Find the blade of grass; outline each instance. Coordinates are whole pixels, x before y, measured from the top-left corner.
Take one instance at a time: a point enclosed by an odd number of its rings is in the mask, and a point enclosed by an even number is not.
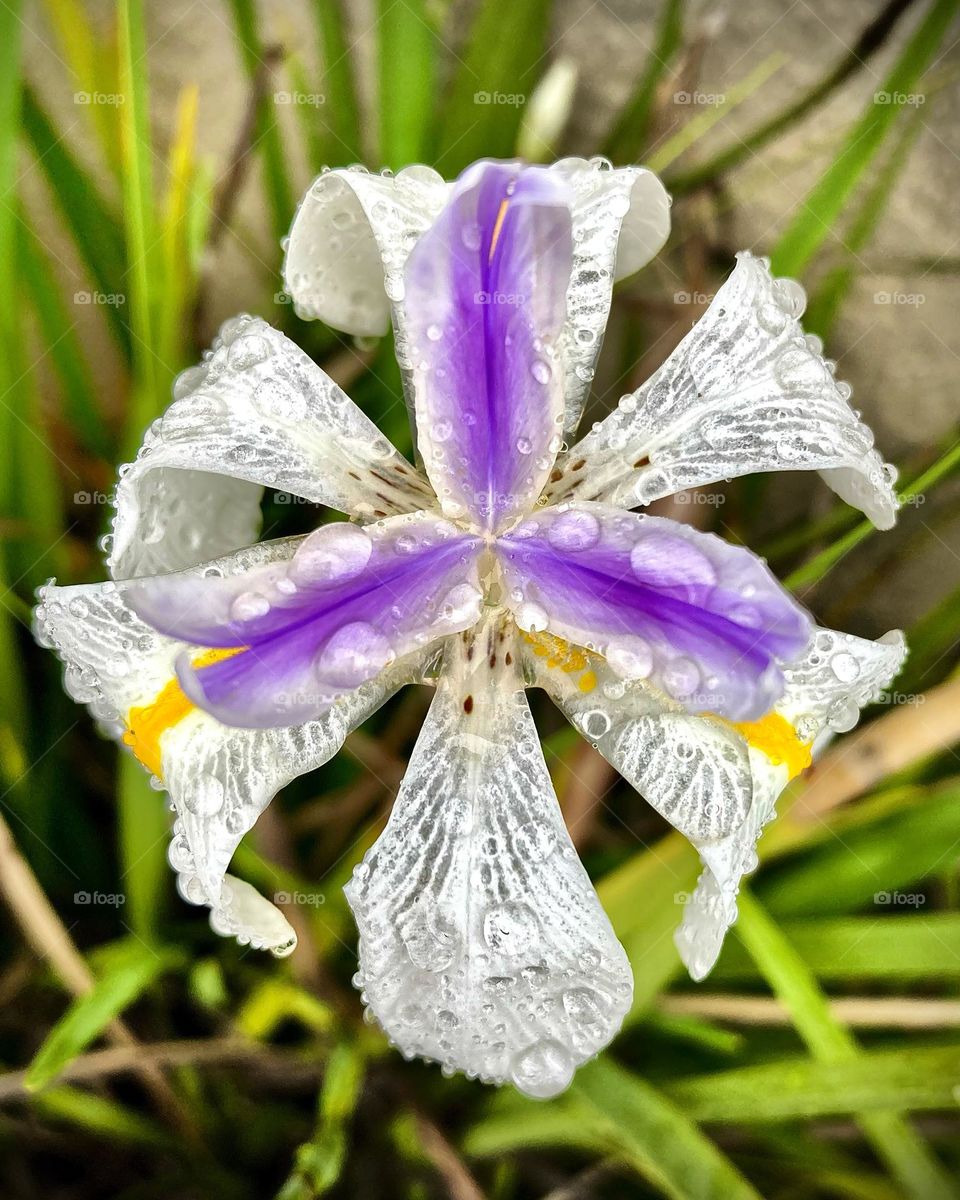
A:
[[[848,79],[865,65],[887,41],[899,19],[915,0],[889,0],[884,8],[863,30],[855,43],[830,71],[795,101],[724,150],[700,165],[667,180],[670,191],[675,195],[680,195],[712,181],[754,155],[765,145],[820,105]]]
[[[892,151],[879,171],[858,212],[843,236],[844,263],[830,270],[813,293],[804,316],[804,328],[825,338],[829,333],[856,276],[854,260],[864,249],[873,236],[922,126],[921,111],[919,105],[904,123]]]
[[[850,132],[839,154],[805,199],[771,255],[772,267],[777,275],[800,276],[830,233],[863,173],[871,163],[902,108],[896,97],[913,93],[922,75],[930,64],[960,6],[957,0],[934,0],[879,91],[872,97],[864,114]],[[886,95],[886,102],[878,101],[877,97]]]
[[[659,82],[668,69],[683,41],[684,0],[664,0],[654,43],[648,54],[647,63],[635,90],[617,117],[603,144],[602,153],[615,163],[631,163],[639,160],[647,144],[653,103]]]
[[[57,281],[31,227],[25,219],[18,224],[20,262],[24,282],[38,319],[41,335],[59,380],[65,422],[77,436],[82,446],[95,456],[111,462],[113,457],[113,440],[103,415],[88,363],[75,328],[76,322],[65,306]]]
[[[736,931],[774,992],[790,1011],[797,1031],[820,1062],[844,1066],[856,1063],[860,1053],[856,1041],[845,1027],[836,1022],[822,993],[806,965],[761,906],[747,890],[743,888],[738,899],[739,915]],[[907,1195],[919,1200],[950,1200],[953,1188],[943,1169],[913,1127],[894,1109],[857,1113],[857,1120],[878,1158],[885,1163]]]
[[[262,159],[268,206],[271,214],[273,232],[279,253],[279,243],[288,231],[295,207],[295,195],[291,184],[279,126],[277,120],[276,103],[273,92],[269,87],[264,90],[259,106],[254,144],[258,147]],[[229,0],[238,45],[247,75],[252,82],[260,69],[270,69],[258,29],[254,0]]]
[[[691,118],[672,136],[665,141],[647,158],[647,165],[653,170],[661,172],[689,149],[712,128],[758,91],[760,87],[788,61],[787,56],[777,53],[764,60],[740,82],[725,93],[723,101]]]
[[[326,152],[325,164],[332,167],[350,164],[363,158],[361,147],[361,125],[351,50],[346,34],[345,8],[341,0],[314,0],[313,6],[319,31],[323,69],[324,117]]]
[[[76,1127],[89,1134],[103,1138],[108,1141],[171,1149],[174,1141],[160,1126],[141,1115],[131,1108],[90,1091],[66,1086],[48,1089],[33,1098],[32,1107],[47,1120]]]
[[[182,89],[178,103],[174,134],[169,155],[169,182],[160,230],[163,264],[163,302],[159,307],[157,325],[157,351],[166,371],[177,371],[186,366],[190,357],[187,344],[186,314],[192,302],[196,280],[188,247],[188,217],[191,191],[195,174],[195,139],[199,92],[196,85],[192,84]]]
[[[26,1072],[25,1085],[30,1091],[38,1091],[51,1082],[108,1027],[113,1020],[142,994],[171,963],[171,955],[160,953],[138,941],[130,941],[112,955],[109,967],[96,980],[92,989],[85,994],[76,998],[45,1039]]]
[[[23,87],[22,127],[49,185],[54,201],[97,290],[106,295],[115,294],[120,290],[126,272],[123,231],[118,216],[104,199],[94,181],[71,154],[29,85]],[[119,306],[104,304],[103,308],[119,347],[128,360],[130,356],[130,333]]]
[[[379,0],[377,28],[378,36],[380,142],[380,158],[383,164],[394,170],[423,160],[431,135],[435,105],[435,90],[437,37],[431,25],[425,0]]]
[[[808,588],[822,579],[831,568],[871,534],[875,528],[869,520],[863,520],[851,530],[789,575],[783,582],[789,590],[796,591]],[[898,497],[902,507],[915,497],[926,496],[940,482],[951,475],[960,464],[960,441],[957,441],[938,458],[931,466],[898,492]]]
[[[521,105],[537,83],[537,67],[541,67],[552,0],[535,0],[505,5],[499,0],[481,0],[460,65],[454,75],[442,112],[435,164],[445,175],[455,175],[476,159],[487,157],[510,157],[515,151],[521,116]]]

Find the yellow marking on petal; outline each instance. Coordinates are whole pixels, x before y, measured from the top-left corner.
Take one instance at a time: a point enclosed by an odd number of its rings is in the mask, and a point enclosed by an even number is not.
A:
[[[801,741],[794,726],[780,714],[772,712],[757,721],[737,723],[723,721],[745,738],[749,745],[761,751],[773,765],[786,765],[791,780],[812,764],[811,743]]]
[[[506,199],[501,200],[493,231],[488,256],[488,263],[492,260],[510,201],[507,197]]]
[[[589,652],[550,633],[520,631],[522,637],[531,647],[534,654],[538,657],[546,659],[548,668],[561,670],[565,673],[573,675],[583,673],[578,681],[578,688],[584,692],[591,692],[597,685],[596,673],[590,668],[591,657]]]
[[[156,776],[162,777],[160,738],[165,731],[181,721],[196,707],[183,691],[178,679],[174,677],[162,688],[153,701],[148,704],[131,708],[127,716],[127,728],[122,736],[123,743],[130,748],[141,763]],[[192,667],[201,668],[231,657],[241,652],[244,648],[210,649],[192,660]]]

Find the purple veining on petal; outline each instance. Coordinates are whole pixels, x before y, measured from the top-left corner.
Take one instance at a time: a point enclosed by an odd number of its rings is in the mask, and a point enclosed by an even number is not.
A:
[[[508,602],[522,628],[547,631],[602,653],[617,672],[626,677],[645,678],[692,711],[711,711],[735,720],[755,720],[768,711],[784,689],[781,665],[795,659],[809,641],[813,625],[808,615],[783,589],[761,560],[745,549],[667,519],[625,512],[604,504],[584,503],[550,509],[524,522],[498,542],[498,556],[503,567]]]
[[[366,682],[395,660],[446,634],[467,628],[478,619],[482,598],[477,567],[482,540],[458,532],[449,522],[426,514],[388,519],[363,529],[345,524],[326,525],[298,543],[289,558],[239,575],[205,577],[194,572],[137,583],[126,589],[130,605],[160,632],[192,645],[239,649],[239,653],[203,667],[194,667],[189,651],[180,656],[176,671],[187,697],[228,725],[247,727],[290,725],[319,716],[338,696]]]
[[[483,162],[466,171],[438,220],[416,243],[406,266],[405,314],[415,381],[418,440],[427,470],[448,515],[468,515],[485,529],[496,530],[533,503],[543,486],[560,445],[563,413],[562,372],[552,345],[563,328],[572,256],[570,198],[557,174],[515,163]]]

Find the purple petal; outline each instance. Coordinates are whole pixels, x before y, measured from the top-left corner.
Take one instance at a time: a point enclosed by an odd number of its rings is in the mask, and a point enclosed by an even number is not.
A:
[[[496,530],[533,503],[545,483],[561,442],[563,411],[562,371],[553,346],[563,327],[572,256],[570,199],[564,183],[553,172],[512,163],[484,162],[466,171],[437,221],[417,242],[406,265],[405,314],[415,385],[418,442],[428,473],[448,516],[467,515],[485,529]]]
[[[126,599],[139,615],[161,632],[189,644],[239,650],[213,664],[197,667],[185,653],[178,663],[178,676],[188,697],[226,724],[247,727],[290,725],[319,716],[338,696],[359,686],[397,659],[446,634],[467,628],[477,620],[482,600],[477,567],[481,540],[459,533],[449,522],[426,514],[388,519],[363,529],[342,523],[325,526],[303,539],[291,540],[286,559],[235,577],[173,575],[129,586]]]
[[[509,602],[522,629],[545,630],[600,652],[623,677],[646,678],[691,711],[711,711],[735,720],[754,720],[769,710],[783,690],[782,664],[796,658],[809,641],[812,625],[807,614],[782,588],[759,558],[718,538],[666,519],[630,513],[603,504],[585,503],[550,509],[523,523],[497,543]]]

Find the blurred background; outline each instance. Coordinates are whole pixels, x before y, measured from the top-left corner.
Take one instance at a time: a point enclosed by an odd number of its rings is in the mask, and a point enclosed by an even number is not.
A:
[[[231,1200],[315,1197],[596,1200],[624,1197],[919,1200],[960,1196],[960,498],[958,0],[752,0],[750,4],[609,0],[164,0],[2,0],[0,21],[0,943],[0,1194],[13,1200]],[[775,272],[801,279],[810,296],[806,327],[823,337],[887,457],[899,464],[903,512],[896,531],[878,536],[811,475],[745,479],[659,508],[759,550],[822,623],[872,637],[902,626],[913,654],[893,689],[782,798],[736,927],[711,978],[695,987],[681,973],[671,937],[698,871],[695,854],[537,695],[531,697],[568,825],[636,971],[636,1000],[621,1037],[560,1099],[541,1104],[404,1061],[359,1017],[354,930],[340,888],[384,821],[430,697],[409,688],[353,736],[333,763],[284,790],[238,855],[233,869],[269,894],[287,893],[301,945],[285,963],[221,940],[175,895],[166,861],[166,802],[63,693],[58,665],[28,634],[34,588],[52,574],[65,583],[100,580],[114,473],[167,402],[173,375],[197,359],[223,318],[245,309],[273,321],[321,363],[408,454],[412,447],[390,344],[352,341],[295,317],[280,284],[281,245],[299,196],[323,165],[431,163],[451,178],[476,157],[521,155],[538,161],[573,153],[651,165],[674,193],[674,231],[663,255],[618,291],[591,405],[601,414],[654,370],[703,311],[741,247],[772,255]],[[270,536],[312,528],[326,514],[275,492],[263,498]]]

